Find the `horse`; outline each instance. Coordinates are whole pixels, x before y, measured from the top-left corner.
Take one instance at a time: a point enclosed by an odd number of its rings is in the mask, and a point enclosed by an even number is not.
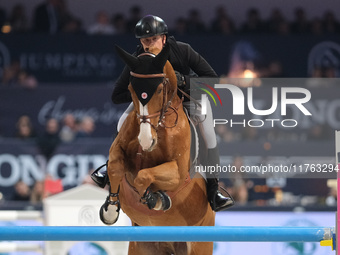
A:
[[[120,207],[131,220],[133,226],[215,226],[215,214],[208,202],[206,191],[206,182],[204,178],[191,178],[189,172],[191,164],[190,158],[191,134],[188,118],[183,108],[182,101],[177,92],[177,81],[175,73],[168,59],[170,47],[166,44],[158,54],[144,53],[136,57],[116,46],[118,54],[130,68],[131,79],[128,88],[131,94],[134,110],[130,112],[109,150],[109,158],[107,166],[110,188],[110,195],[101,210],[101,219],[108,224],[112,224],[118,219]],[[129,242],[128,255],[177,254],[175,255],[207,255],[213,253],[213,242]]]

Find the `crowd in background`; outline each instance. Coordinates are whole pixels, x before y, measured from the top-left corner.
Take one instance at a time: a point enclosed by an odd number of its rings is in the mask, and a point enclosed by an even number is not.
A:
[[[95,123],[92,117],[88,116],[85,116],[80,119],[76,119],[72,113],[66,113],[61,122],[54,118],[47,119],[45,125],[44,132],[37,134],[31,120],[29,116],[25,115],[20,116],[16,124],[16,131],[14,137],[24,141],[29,140],[35,139],[39,148],[44,156],[48,159],[54,152],[59,143],[64,142],[71,142],[81,138],[89,138],[95,129]]]
[[[315,35],[332,34],[340,33],[340,24],[332,9],[327,11],[318,17],[309,18],[303,7],[295,8],[293,20],[288,20],[278,8],[273,9],[268,17],[262,17],[259,9],[255,8],[250,8],[246,10],[244,20],[240,26],[236,26],[234,21],[230,16],[224,5],[216,7],[214,19],[210,21],[203,20],[201,10],[194,8],[189,10],[186,17],[177,17],[174,26],[169,28],[172,34],[178,35],[189,34],[189,35],[210,33],[215,34],[233,35],[238,34],[261,34],[265,33],[281,35],[296,34],[311,34]],[[78,18],[76,14],[73,13],[68,9],[66,0],[46,0],[35,8],[33,15],[32,21],[29,21],[24,5],[20,4],[15,5],[12,10],[8,13],[0,7],[0,25],[2,33],[13,33],[34,32],[55,34],[56,33],[86,33],[91,35],[98,34],[104,34],[108,35],[119,34],[133,33],[135,25],[145,14],[141,6],[131,6],[128,14],[120,13],[116,13],[111,16],[107,10],[102,10],[94,14],[92,24],[87,27],[83,27],[83,21]]]
[[[54,118],[47,119],[45,125],[43,132],[38,132],[33,125],[30,117],[26,115],[23,115],[18,118],[13,136],[21,141],[32,142],[36,144],[37,151],[48,160],[51,158],[56,151],[59,145],[63,143],[69,143],[84,138],[90,138],[95,128],[95,124],[93,118],[89,116],[85,116],[77,120],[74,115],[70,113],[66,113],[61,122]],[[39,205],[43,199],[51,195],[56,194],[64,190],[64,189],[61,179],[53,179],[51,175],[46,175],[44,180],[38,180],[31,186],[20,180],[15,184],[13,197],[7,198],[9,200],[23,202],[28,202]],[[83,183],[89,183],[94,184],[88,175],[84,178]],[[93,169],[89,169],[89,175],[92,170]]]

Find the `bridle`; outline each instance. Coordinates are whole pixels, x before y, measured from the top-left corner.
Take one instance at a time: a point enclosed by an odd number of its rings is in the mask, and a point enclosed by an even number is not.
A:
[[[165,73],[153,74],[140,74],[130,71],[130,75],[137,78],[147,79],[150,78],[163,78],[162,85],[163,83],[163,101],[162,106],[160,110],[154,113],[146,115],[141,115],[137,113],[137,118],[141,120],[141,123],[147,123],[157,131],[159,126],[166,128],[172,128],[176,126],[178,122],[178,110],[183,101],[183,97],[180,101],[179,104],[175,107],[172,106],[172,101],[174,98],[177,92],[175,89],[169,100],[167,100],[168,97],[167,92],[167,88],[169,84],[169,79],[167,78]],[[176,118],[175,123],[171,126],[166,126],[165,123],[165,116],[170,115],[173,113],[177,114],[176,115]],[[148,119],[157,118],[155,117],[159,117],[158,121],[156,126],[151,123]],[[155,55],[154,54],[145,52],[145,53],[140,54],[139,56],[143,56],[145,55],[155,57]]]
[[[160,110],[154,113],[146,115],[141,115],[137,112],[137,118],[143,123],[148,123],[157,133],[160,126],[166,128],[172,128],[176,126],[178,122],[178,116],[179,118],[178,110],[183,101],[183,98],[176,107],[172,107],[172,102],[178,90],[174,90],[174,91],[169,100],[168,99],[167,90],[170,83],[168,78],[166,78],[166,73],[150,74],[140,74],[130,71],[130,74],[132,77],[144,79],[155,78],[163,78],[162,85],[163,83],[163,99],[162,106]],[[142,164],[142,148],[140,144],[136,156],[136,169],[137,173],[141,168]],[[165,126],[165,117],[173,113],[177,114],[176,115],[175,123],[171,126]],[[146,52],[137,56],[148,56],[155,57],[155,55],[151,53]],[[156,126],[150,122],[150,119],[159,117]]]

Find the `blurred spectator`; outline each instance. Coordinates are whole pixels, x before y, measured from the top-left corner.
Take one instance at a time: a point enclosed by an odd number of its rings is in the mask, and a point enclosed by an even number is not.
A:
[[[241,33],[251,34],[255,34],[262,33],[265,31],[264,26],[264,24],[260,16],[258,9],[254,8],[252,8],[248,10],[246,16],[246,20],[241,26]]]
[[[240,135],[237,133],[233,131],[226,125],[220,124],[221,125],[216,125],[215,129],[217,137],[217,141],[223,143],[227,143],[240,140]]]
[[[335,81],[333,82],[331,82],[327,79],[323,79],[326,78],[336,78],[337,76],[337,72],[336,68],[331,65],[320,67],[322,66],[315,66],[312,71],[311,79],[308,79],[306,83],[308,87],[320,87],[324,88],[328,87],[333,86]]]
[[[247,126],[244,128],[242,128],[242,140],[249,141],[255,141],[259,139],[259,136],[258,129],[254,127]]]
[[[32,191],[30,197],[30,202],[33,204],[37,204],[41,203],[44,197],[44,182],[42,181],[36,181],[33,186],[32,189]]]
[[[59,18],[58,16],[59,23],[60,28],[57,30],[66,33],[78,33],[83,32],[82,27],[82,22],[72,14],[71,13],[68,8],[67,4],[65,0],[59,0],[60,2],[58,6],[58,10]]]
[[[329,206],[336,206],[337,204],[337,189],[336,187],[332,187],[331,189],[330,187],[330,191],[329,194],[326,199],[325,202],[326,205]]]
[[[8,25],[10,25],[11,32],[24,32],[28,31],[28,20],[26,15],[25,8],[24,6],[20,4],[16,4],[13,8],[10,15],[8,19]]]
[[[30,118],[26,115],[21,115],[23,116],[20,116],[16,124],[16,132],[15,137],[24,140],[35,138],[36,136],[35,129],[34,131],[33,126]]]
[[[277,60],[273,60],[275,61],[271,61],[266,68],[259,73],[259,76],[262,78],[281,78],[285,77],[285,76],[283,72],[283,68],[281,62]]]
[[[77,135],[77,138],[82,138],[91,137],[92,134],[95,129],[95,124],[93,118],[89,116],[86,116],[80,121],[79,128]]]
[[[74,116],[72,115],[74,114],[68,113],[70,114],[66,114],[63,119],[63,123],[61,128],[59,134],[61,141],[66,142],[70,142],[74,140],[76,136],[77,132],[77,124]]]
[[[64,7],[64,3],[60,0],[45,0],[42,4],[38,5],[35,10],[33,16],[33,31],[37,32],[44,33],[54,34],[60,31],[62,26],[62,10]]]
[[[277,9],[273,9],[268,20],[266,22],[266,29],[269,33],[274,34],[288,34],[289,32],[289,25],[283,15],[281,11],[282,10],[275,8]]]
[[[8,86],[19,86],[25,88],[33,89],[37,87],[38,83],[37,79],[32,75],[28,74],[26,71],[21,68],[21,65],[19,60],[13,60],[10,64],[10,65],[5,67],[3,73],[2,81],[3,85]]]
[[[53,118],[47,120],[44,133],[38,137],[37,141],[38,149],[39,147],[41,153],[48,159],[52,156],[54,152],[60,143],[59,132],[59,125],[57,120]]]
[[[307,79],[306,83],[307,87],[323,87],[328,85],[327,80],[321,78],[325,76],[324,75],[323,68],[319,67],[320,66],[315,66],[312,71],[311,78],[309,79]]]
[[[300,7],[296,9],[295,10],[294,15],[294,19],[292,23],[291,24],[291,29],[292,33],[297,34],[304,34],[308,33],[310,25],[306,17],[305,11]]]
[[[137,23],[142,17],[142,10],[140,6],[136,5],[133,5],[129,10],[130,15],[127,21],[127,26],[128,32],[133,33],[134,33],[134,30]]]
[[[178,18],[177,18],[175,22],[175,26],[173,31],[172,33],[174,36],[179,35],[185,35],[187,32],[187,23],[185,19],[186,18],[180,17]]]
[[[229,35],[234,34],[234,29],[232,21],[228,18],[226,17],[219,19],[218,29],[217,33],[220,34],[225,35]]]
[[[127,27],[127,23],[125,18],[123,14],[121,13],[117,13],[119,14],[115,14],[112,19],[112,24],[115,30],[116,34],[126,34],[128,32]]]
[[[280,61],[276,60],[277,61],[272,61],[270,62],[268,67],[269,75],[270,78],[281,78],[285,77],[284,72],[283,74],[283,69],[282,65]]]
[[[232,165],[236,171],[232,173],[230,180],[232,184],[232,195],[237,203],[241,205],[245,205],[247,203],[248,199],[248,191],[247,182],[248,180],[244,178],[241,171],[241,167],[244,165],[243,158],[240,156],[235,156],[233,159]]]
[[[317,18],[315,18],[311,21],[310,26],[310,33],[313,35],[322,35],[323,33],[323,25],[321,19]]]
[[[277,29],[276,34],[278,35],[282,35],[282,36],[291,34],[290,27],[289,23],[285,21],[283,21],[279,23]]]
[[[94,23],[88,27],[87,32],[88,34],[93,35],[110,35],[115,34],[115,30],[113,26],[110,23],[110,21],[108,13],[105,11],[99,11],[96,15],[95,19],[95,23]]]
[[[68,19],[64,24],[61,32],[65,33],[76,34],[82,33],[84,32],[82,28],[82,23],[79,19],[75,18],[71,17],[73,18]]]
[[[30,187],[24,182],[22,181],[18,181],[15,185],[14,189],[15,187],[14,193],[12,199],[14,201],[30,201],[30,197],[31,193]]]
[[[330,129],[327,125],[323,125],[317,124],[310,128],[307,138],[308,141],[314,141],[331,140],[333,137],[333,135]]]
[[[326,11],[323,17],[323,21],[322,19],[323,24],[323,28],[325,32],[325,33],[332,34],[339,33],[340,31],[340,24],[336,19],[334,13],[331,11]]]
[[[193,9],[189,11],[189,16],[187,20],[187,30],[188,34],[200,34],[206,32],[206,28],[201,18],[200,12],[196,9]]]
[[[224,6],[218,6],[216,9],[215,16],[212,22],[211,26],[211,30],[213,33],[220,34],[230,34],[234,33],[235,29],[235,27],[234,23],[230,17],[228,16]]]

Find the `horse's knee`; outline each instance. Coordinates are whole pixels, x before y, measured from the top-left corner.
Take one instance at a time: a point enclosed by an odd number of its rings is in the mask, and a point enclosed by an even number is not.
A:
[[[134,181],[135,186],[140,188],[143,187],[149,187],[153,180],[152,176],[148,173],[145,171],[139,171],[138,175],[137,176]]]

